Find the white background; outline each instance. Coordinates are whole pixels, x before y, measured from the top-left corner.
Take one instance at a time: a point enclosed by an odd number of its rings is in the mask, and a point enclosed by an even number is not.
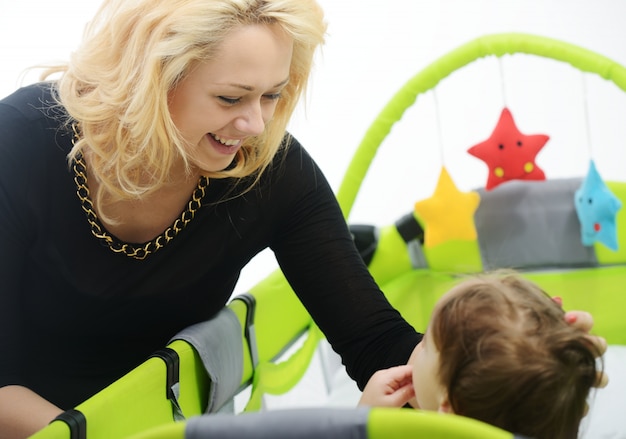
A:
[[[415,201],[430,196],[443,163],[448,169],[458,187],[467,191],[486,182],[486,165],[466,153],[467,148],[489,137],[504,104],[511,109],[519,130],[526,134],[548,134],[551,138],[536,160],[550,178],[585,175],[591,157],[605,179],[624,180],[626,132],[626,94],[602,78],[582,73],[563,63],[525,55],[483,59],[447,77],[433,91],[419,96],[416,103],[395,127],[379,152],[350,218],[352,222],[386,225],[411,210]],[[554,38],[590,49],[626,66],[626,0],[319,0],[326,12],[329,25],[327,43],[318,59],[305,105],[300,106],[289,128],[321,165],[333,187],[337,190],[349,162],[367,128],[392,95],[410,78],[444,54],[482,35],[504,32],[523,32]],[[25,68],[38,64],[64,60],[79,42],[84,25],[99,5],[99,0],[0,0],[0,98],[21,85],[37,80],[37,74],[22,75]],[[590,438],[613,437],[625,428],[617,425],[622,407],[618,372],[609,372],[618,387],[596,411],[606,416],[598,418],[590,430]],[[311,405],[327,402],[320,386],[319,369],[312,368],[314,377],[304,381],[283,403],[273,402],[277,407]],[[272,254],[264,251],[244,272],[235,293],[243,292],[270,273],[275,265]],[[354,385],[344,380],[337,393],[348,388],[341,404],[353,404]]]
[[[482,59],[444,79],[434,91],[419,96],[416,103],[395,127],[379,152],[350,218],[352,222],[388,224],[411,209],[414,202],[431,194],[443,162],[460,190],[469,190],[486,182],[486,165],[466,153],[467,148],[489,137],[504,104],[510,108],[520,131],[526,134],[548,134],[551,138],[536,160],[550,178],[586,174],[589,159],[593,157],[604,179],[620,179],[626,160],[626,95],[611,83],[594,75],[584,74],[563,63],[527,55]],[[444,54],[482,35],[503,32],[524,32],[558,39],[596,51],[626,66],[626,0],[339,0],[319,0],[327,14],[329,27],[326,45],[318,57],[306,102],[297,111],[290,129],[317,160],[335,189],[339,187],[343,174],[366,129],[393,94],[414,75]],[[24,68],[65,59],[79,42],[85,24],[100,3],[96,0],[0,0],[0,96],[5,96],[19,86],[37,80],[36,73],[23,74]],[[274,264],[272,255],[264,252],[244,271],[236,292],[243,292],[270,272]]]

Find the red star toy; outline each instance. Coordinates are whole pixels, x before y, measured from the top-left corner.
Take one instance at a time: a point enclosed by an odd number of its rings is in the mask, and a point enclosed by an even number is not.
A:
[[[468,153],[484,161],[490,170],[486,185],[486,190],[491,190],[503,182],[511,180],[546,180],[545,174],[535,163],[536,156],[548,140],[549,136],[541,134],[531,135],[523,135],[516,126],[510,111],[505,107],[494,130],[488,139],[469,148]]]

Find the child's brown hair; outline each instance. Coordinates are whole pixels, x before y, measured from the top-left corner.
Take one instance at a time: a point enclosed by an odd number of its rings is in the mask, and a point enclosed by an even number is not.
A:
[[[596,380],[597,374],[594,346],[586,339],[585,333],[566,323],[563,310],[535,284],[513,273],[505,272],[468,280],[458,285],[458,294],[452,294],[438,306],[432,318],[430,330],[435,344],[440,353],[439,378],[446,389],[452,410],[457,414],[481,420],[509,431],[538,439],[577,438],[580,422],[586,411],[586,399]]]

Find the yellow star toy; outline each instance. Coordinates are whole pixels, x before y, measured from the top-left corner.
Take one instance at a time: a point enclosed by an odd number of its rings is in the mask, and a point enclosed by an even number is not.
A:
[[[442,167],[437,186],[433,195],[429,198],[416,203],[414,208],[415,214],[424,222],[425,234],[425,247],[432,247],[450,240],[477,240],[477,234],[474,221],[474,214],[480,202],[480,195],[476,192],[462,192],[457,188],[446,169]]]

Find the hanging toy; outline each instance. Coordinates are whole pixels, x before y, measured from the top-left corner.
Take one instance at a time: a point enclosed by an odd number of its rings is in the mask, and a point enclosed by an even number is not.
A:
[[[549,136],[541,134],[531,135],[523,135],[516,126],[510,111],[505,107],[494,130],[488,139],[469,148],[468,153],[484,161],[490,169],[486,185],[486,190],[490,190],[507,181],[514,180],[546,180],[544,172],[536,165],[535,160],[537,155],[549,139]]]
[[[415,203],[414,211],[424,224],[424,247],[432,247],[453,239],[470,241],[477,239],[477,234],[474,221],[474,214],[480,202],[480,195],[476,192],[462,192],[457,188],[445,167],[442,168],[434,194],[429,198]]]
[[[577,215],[581,224],[581,239],[583,245],[590,246],[597,242],[602,243],[615,252],[618,248],[616,221],[616,216],[622,205],[621,201],[612,193],[603,180],[597,170],[594,161],[591,160],[588,172],[580,187],[575,194],[575,206]]]

